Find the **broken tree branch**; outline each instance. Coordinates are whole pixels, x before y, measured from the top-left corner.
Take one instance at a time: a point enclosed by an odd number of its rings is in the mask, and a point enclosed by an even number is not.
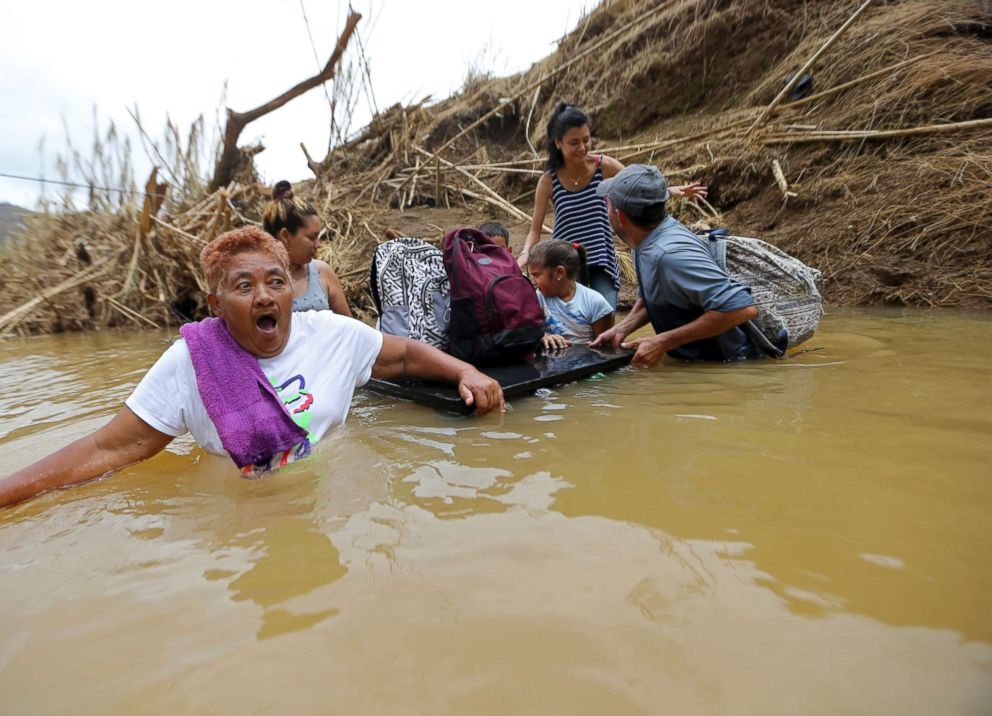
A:
[[[838,131],[825,130],[806,133],[786,133],[769,135],[764,140],[764,144],[799,143],[806,143],[824,141],[874,140],[927,134],[952,133],[982,127],[992,126],[992,118],[986,118],[953,123],[921,126],[894,130]]]
[[[772,159],[772,172],[780,190],[786,199],[798,196],[795,192],[789,191],[789,187],[780,164],[777,159]]]
[[[91,264],[88,268],[74,276],[69,278],[46,290],[38,296],[17,307],[0,317],[0,335],[11,332],[18,324],[28,317],[37,306],[64,291],[81,285],[109,271],[114,266],[110,262],[120,256],[121,250]]]
[[[318,179],[320,177],[321,169],[321,165],[312,158],[305,145],[301,140],[300,147],[306,158],[308,167]]]
[[[474,175],[449,161],[435,155],[431,158],[453,169],[467,178],[482,189],[486,201],[500,207],[516,218],[526,221],[530,221],[531,217],[494,191],[484,182]],[[415,151],[426,156],[431,156],[429,152],[418,145],[412,145]],[[551,230],[545,225],[544,230],[550,234]]]
[[[330,58],[320,73],[299,83],[274,99],[248,112],[242,113],[227,109],[227,121],[224,133],[223,148],[208,190],[212,192],[232,181],[239,167],[240,153],[237,143],[241,133],[247,124],[281,107],[293,99],[333,78],[338,64],[361,16],[360,14],[352,11]]]
[[[937,54],[936,52],[930,52],[899,62],[877,71],[864,75],[845,83],[775,108],[772,114],[806,105],[843,91],[867,81],[893,73],[897,70]]]

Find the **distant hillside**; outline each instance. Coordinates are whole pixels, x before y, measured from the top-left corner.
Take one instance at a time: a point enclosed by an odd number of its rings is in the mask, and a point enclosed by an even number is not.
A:
[[[0,242],[2,242],[11,231],[24,225],[25,218],[33,212],[18,206],[4,202],[0,202]]]

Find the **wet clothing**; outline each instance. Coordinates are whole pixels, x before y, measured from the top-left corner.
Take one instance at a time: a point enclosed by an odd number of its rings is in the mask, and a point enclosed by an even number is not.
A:
[[[306,457],[312,445],[337,425],[345,422],[355,388],[367,382],[382,346],[382,334],[358,321],[326,311],[293,313],[289,340],[281,353],[271,358],[257,358],[258,364],[295,422],[308,433],[307,439],[282,454],[273,455],[264,465],[256,463],[255,468],[260,471]],[[184,339],[172,344],[147,373],[125,403],[139,418],[156,430],[175,437],[189,433],[204,450],[217,455],[227,455],[216,428],[209,417],[200,394],[189,350]]]
[[[555,172],[551,172],[554,219],[552,238],[582,244],[586,250],[588,267],[602,267],[618,290],[620,283],[618,261],[613,241],[606,200],[596,195],[596,189],[603,180],[602,167],[602,156],[597,158],[596,170],[592,179],[582,190],[569,191],[562,185]]]
[[[719,267],[702,238],[697,236],[672,217],[667,218],[649,234],[633,254],[638,277],[638,295],[643,298],[654,330],[660,333],[686,325],[708,311],[730,312],[755,305],[749,289],[735,280]],[[736,360],[759,356],[761,352],[741,327],[737,326],[717,336],[687,344],[668,353],[674,357],[689,360]]]
[[[179,328],[188,350],[196,379],[198,391],[210,420],[217,430],[224,449],[240,468],[268,459],[273,454],[285,452],[307,439],[307,432],[295,422],[259,365],[257,358],[242,347],[229,332],[226,322],[220,318],[210,316],[200,321],[187,323]]]
[[[576,283],[576,290],[571,300],[566,301],[558,297],[546,297],[538,290],[537,297],[545,316],[547,334],[561,335],[573,343],[589,343],[595,338],[592,324],[613,313],[613,309],[602,295],[589,287]]]
[[[297,312],[320,310],[329,310],[330,306],[327,294],[319,275],[316,261],[312,260],[308,263],[308,284],[307,289],[301,296],[293,298],[292,311]]]

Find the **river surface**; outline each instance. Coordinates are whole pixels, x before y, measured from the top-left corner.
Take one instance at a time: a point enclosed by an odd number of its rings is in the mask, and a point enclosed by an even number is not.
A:
[[[314,457],[265,480],[242,480],[232,464],[178,439],[165,454],[104,480],[49,494],[0,513],[0,710],[5,714],[491,714],[990,714],[992,703],[992,316],[966,313],[834,310],[798,358],[724,366],[668,363],[649,371],[626,369],[514,401],[506,414],[464,419],[360,391],[347,424],[316,446]],[[0,475],[20,467],[103,424],[166,345],[166,333],[100,333],[0,342]]]

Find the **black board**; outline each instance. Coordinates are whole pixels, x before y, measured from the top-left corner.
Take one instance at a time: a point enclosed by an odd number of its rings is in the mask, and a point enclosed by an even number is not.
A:
[[[499,382],[506,398],[529,393],[539,388],[569,382],[599,372],[615,369],[629,363],[635,351],[622,349],[591,349],[584,345],[574,345],[564,350],[538,356],[529,362],[509,365],[480,367],[480,371],[490,376]],[[389,396],[408,399],[439,410],[462,414],[470,413],[474,408],[465,405],[454,386],[417,380],[387,381],[372,378],[365,386],[368,390]]]

